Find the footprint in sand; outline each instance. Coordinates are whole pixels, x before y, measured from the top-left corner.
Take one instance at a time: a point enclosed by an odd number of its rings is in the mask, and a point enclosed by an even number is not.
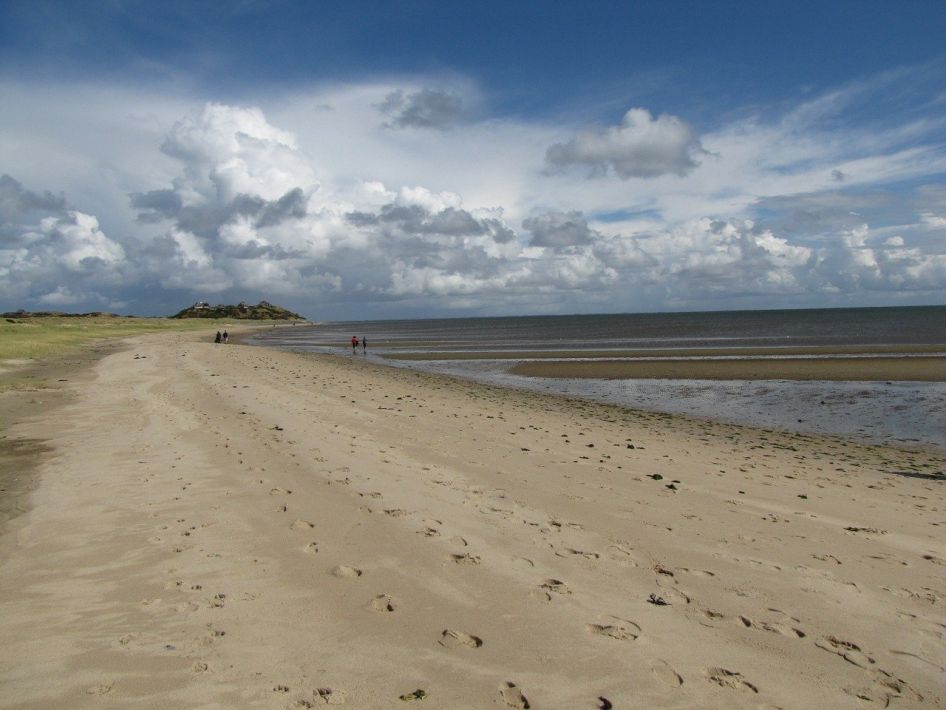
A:
[[[568,595],[572,592],[563,581],[552,578],[547,578],[538,587],[537,594],[542,597],[547,601],[552,601],[553,595]]]
[[[641,629],[636,623],[615,617],[611,617],[615,619],[615,623],[611,624],[587,624],[586,627],[592,634],[603,636],[618,640],[635,640],[641,635]]]
[[[526,709],[530,708],[529,702],[515,683],[507,681],[501,684],[499,690],[502,698],[506,705],[513,708]]]
[[[313,523],[299,519],[297,519],[291,524],[290,528],[294,530],[308,530],[314,528],[315,526]]]
[[[462,632],[449,629],[445,629],[442,633],[438,643],[443,646],[449,648],[458,648],[462,647],[471,648],[480,648],[483,644],[482,639],[476,636]]]
[[[758,688],[743,677],[741,673],[736,672],[720,667],[706,669],[707,680],[725,688],[750,690],[754,693],[758,693]]]
[[[479,565],[481,561],[480,557],[466,553],[457,553],[455,554],[450,554],[447,558],[447,560],[462,565]]]
[[[755,628],[779,634],[789,638],[806,638],[806,633],[801,630],[784,623],[776,622],[755,622],[745,616],[739,616],[738,621],[747,628]]]
[[[597,552],[583,551],[572,548],[564,548],[555,552],[556,555],[562,557],[581,557],[585,559],[599,559],[600,555]]]
[[[114,685],[113,683],[103,683],[87,688],[86,693],[90,695],[97,695],[101,696],[106,695],[112,692]]]
[[[692,600],[690,596],[673,587],[661,587],[660,595],[667,604],[680,606],[684,606],[690,604]]]
[[[200,645],[207,647],[212,646],[217,641],[226,636],[226,631],[217,628],[212,624],[206,624],[207,632],[199,641]]]
[[[661,659],[656,659],[650,662],[651,670],[657,680],[664,684],[675,688],[683,685],[683,679],[676,670],[665,661]]]
[[[894,699],[906,699],[915,704],[923,703],[924,697],[910,686],[908,682],[891,674],[886,671],[878,669],[874,673],[874,688],[879,691],[880,699],[883,703],[885,707],[889,707]]]
[[[269,493],[271,495],[290,495],[293,491],[275,487],[270,490]]]
[[[331,571],[332,575],[338,578],[356,578],[362,576],[363,572],[357,568],[345,565],[337,565]]]
[[[327,687],[322,687],[313,691],[313,696],[319,704],[342,705],[346,703],[347,695],[345,691],[340,690]]]
[[[371,608],[376,611],[386,613],[395,611],[396,606],[391,598],[387,594],[382,594],[375,597],[371,602]]]
[[[682,573],[687,574],[694,576],[701,577],[716,577],[715,573],[707,570],[682,568],[679,568],[678,571]]]
[[[317,542],[314,541],[309,543],[302,548],[303,552],[310,554],[315,554],[319,552],[319,546]]]
[[[633,567],[641,566],[637,560],[633,551],[629,546],[617,544],[607,547],[607,555],[609,559],[614,560]]]
[[[868,668],[875,663],[874,659],[864,653],[859,646],[851,642],[839,639],[833,636],[826,636],[815,641],[815,645],[822,649],[840,656],[850,663],[861,668]]]

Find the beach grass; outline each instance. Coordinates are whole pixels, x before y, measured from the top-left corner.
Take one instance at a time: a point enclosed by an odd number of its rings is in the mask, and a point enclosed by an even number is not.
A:
[[[33,366],[70,357],[93,343],[161,331],[194,331],[205,330],[210,332],[230,326],[232,320],[148,318],[113,316],[44,316],[0,319],[0,391],[35,386],[35,380],[24,371]],[[256,324],[241,322],[240,326]]]

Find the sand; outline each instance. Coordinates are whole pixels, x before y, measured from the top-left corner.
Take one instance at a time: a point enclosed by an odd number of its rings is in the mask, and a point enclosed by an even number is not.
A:
[[[946,512],[943,456],[643,413],[478,385],[373,365],[361,357],[306,356],[238,345],[218,346],[181,334],[138,337],[94,366],[90,378],[66,383],[71,401],[7,428],[6,438],[40,441],[52,451],[41,458],[28,512],[6,523],[0,543],[0,707],[316,707],[330,703],[355,708],[447,708],[934,707],[946,705]]]
[[[617,379],[693,379],[716,380],[784,380],[829,381],[905,381],[946,382],[946,356],[913,356],[908,357],[838,357],[761,359],[757,358],[685,360],[662,359],[639,361],[622,360],[530,362],[520,362],[509,369],[514,374],[533,377]]]
[[[385,352],[382,357],[392,360],[418,361],[433,360],[510,360],[510,372],[527,377],[621,379],[731,379],[752,380],[767,379],[832,381],[946,381],[946,345],[930,345],[840,346],[836,347],[813,346],[753,348],[692,348],[636,350],[503,351]]]

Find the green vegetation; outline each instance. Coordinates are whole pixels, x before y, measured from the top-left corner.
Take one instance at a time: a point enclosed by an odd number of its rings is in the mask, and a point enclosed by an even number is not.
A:
[[[262,301],[255,306],[242,303],[235,305],[223,305],[211,306],[206,303],[200,302],[170,317],[177,319],[191,319],[224,318],[244,320],[306,320],[305,318],[284,308],[271,304],[266,301]]]
[[[84,345],[97,340],[125,337],[151,332],[166,331],[184,331],[215,328],[213,323],[173,320],[165,318],[140,318],[100,315],[79,317],[66,315],[9,317],[16,314],[6,314],[0,321],[0,367],[12,364],[24,364],[18,361],[55,358],[66,355]],[[15,363],[4,363],[10,359]]]

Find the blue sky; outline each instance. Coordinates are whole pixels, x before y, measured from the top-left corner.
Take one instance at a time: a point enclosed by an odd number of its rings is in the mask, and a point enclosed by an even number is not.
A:
[[[0,273],[0,309],[119,310],[147,315],[171,312],[196,299],[224,302],[265,298],[319,319],[946,303],[946,4],[934,1],[794,3],[670,2],[155,3],[111,1],[90,3],[9,2],[0,5]]]

